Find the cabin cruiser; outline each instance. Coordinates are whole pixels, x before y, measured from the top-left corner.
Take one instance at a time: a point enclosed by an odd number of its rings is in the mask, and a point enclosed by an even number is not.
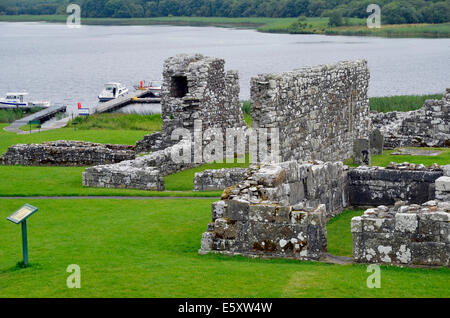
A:
[[[115,99],[122,96],[126,95],[128,93],[128,89],[126,87],[119,83],[106,83],[103,90],[98,97],[98,98],[100,102],[104,102]]]
[[[141,81],[140,85],[139,86],[135,86],[133,87],[137,90],[147,90],[155,97],[160,97],[162,82],[163,81]]]
[[[27,101],[26,102],[25,97],[29,94],[25,92],[21,92],[19,93],[7,93],[5,97],[6,98],[0,98],[0,108],[28,108],[35,107],[46,108],[50,107],[50,102],[48,101]]]

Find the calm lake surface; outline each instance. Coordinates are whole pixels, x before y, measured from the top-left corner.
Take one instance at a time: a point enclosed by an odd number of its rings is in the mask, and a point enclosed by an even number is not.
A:
[[[10,91],[28,90],[31,100],[47,99],[54,104],[64,103],[75,109],[78,101],[89,108],[97,104],[97,97],[106,82],[115,81],[123,83],[130,89],[141,80],[161,79],[163,60],[178,53],[196,53],[225,58],[226,68],[239,70],[241,83],[241,99],[248,99],[250,78],[260,73],[288,71],[295,68],[352,59],[368,59],[371,73],[370,96],[441,93],[450,85],[450,39],[401,39],[308,35],[267,34],[249,30],[208,27],[158,26],[83,26],[79,29],[70,29],[62,24],[30,23],[0,23],[0,96]]]

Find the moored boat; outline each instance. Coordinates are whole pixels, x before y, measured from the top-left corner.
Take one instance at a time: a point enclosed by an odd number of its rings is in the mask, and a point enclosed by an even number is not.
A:
[[[112,100],[125,95],[128,93],[128,89],[120,83],[116,83],[112,82],[113,83],[109,83],[105,84],[103,91],[102,91],[98,97],[98,98],[100,102],[104,102]]]
[[[47,108],[51,106],[49,101],[26,101],[26,96],[29,94],[25,92],[20,92],[18,93],[7,93],[5,97],[6,98],[0,98],[0,108],[29,108],[34,107]]]

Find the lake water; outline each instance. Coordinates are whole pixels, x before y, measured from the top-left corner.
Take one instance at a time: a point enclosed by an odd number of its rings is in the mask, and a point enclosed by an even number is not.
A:
[[[248,99],[250,78],[260,73],[289,71],[295,68],[352,59],[368,59],[371,73],[370,96],[441,93],[449,86],[450,62],[450,39],[402,39],[309,35],[266,34],[250,30],[204,27],[162,26],[83,26],[79,29],[70,29],[62,24],[30,23],[0,23],[0,96],[9,91],[27,90],[33,100],[46,99],[54,103],[64,103],[75,109],[78,102],[90,107],[97,103],[97,97],[105,82],[116,81],[121,82],[131,89],[142,80],[160,79],[164,59],[179,53],[198,53],[226,59],[226,68],[240,70],[241,98]]]

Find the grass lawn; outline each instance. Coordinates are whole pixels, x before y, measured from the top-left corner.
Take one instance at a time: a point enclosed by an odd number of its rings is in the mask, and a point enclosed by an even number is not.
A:
[[[417,164],[423,164],[429,166],[435,163],[439,165],[445,165],[450,164],[450,148],[415,148],[422,150],[439,150],[443,152],[439,155],[435,156],[423,156],[401,155],[393,155],[391,154],[397,150],[384,150],[382,155],[373,155],[371,158],[372,162],[371,163],[372,166],[378,166],[385,167],[391,162],[400,163],[407,162]],[[347,165],[352,167],[359,166],[354,164],[353,163],[353,159],[349,159],[343,163]],[[412,147],[405,147],[408,148],[415,149]]]
[[[73,121],[69,121],[66,127],[73,127],[73,122],[77,123],[77,129],[86,130],[98,130],[102,129],[107,130],[142,130],[147,132],[147,133],[161,130],[162,124],[161,114],[146,115],[113,113],[103,113],[101,114],[95,114],[90,116],[78,117]]]
[[[9,124],[0,124],[0,154],[4,154],[9,146],[20,143],[24,144],[35,143],[41,143],[46,141],[67,140],[71,140],[86,141],[100,143],[124,144],[133,145],[145,135],[151,132],[140,130],[109,130],[105,129],[101,130],[81,130],[77,129],[75,132],[73,128],[64,128],[52,130],[31,134],[18,135],[14,133],[7,132],[2,129]]]
[[[117,200],[0,200],[0,234],[0,297],[450,297],[449,282],[450,272],[449,268],[429,269],[413,269],[382,266],[380,289],[367,289],[366,284],[367,274],[365,265],[331,265],[319,263],[282,260],[266,260],[214,255],[200,256],[196,253],[200,246],[201,235],[211,218],[210,207],[212,200],[147,200],[130,202]],[[29,219],[28,232],[31,267],[23,269],[17,268],[16,263],[21,260],[20,227],[4,219],[26,201],[41,209]],[[67,268],[72,263],[81,267],[81,289],[66,288]],[[339,233],[350,232],[347,216],[335,221],[329,229],[329,235],[341,239]]]
[[[423,164],[427,166],[431,165],[435,163],[442,165],[450,164],[450,148],[419,148],[422,150],[440,150],[443,152],[437,156],[421,156],[399,155],[391,155],[392,152],[395,152],[395,150],[384,150],[382,155],[378,155],[372,156],[372,166],[387,166],[390,162],[394,162],[398,163],[407,162],[418,164]]]
[[[356,216],[361,216],[364,212],[364,210],[352,210],[350,211],[345,211],[341,214],[330,220],[327,225],[328,251],[330,254],[335,255],[351,257],[352,255],[352,234],[349,229],[351,219]]]

